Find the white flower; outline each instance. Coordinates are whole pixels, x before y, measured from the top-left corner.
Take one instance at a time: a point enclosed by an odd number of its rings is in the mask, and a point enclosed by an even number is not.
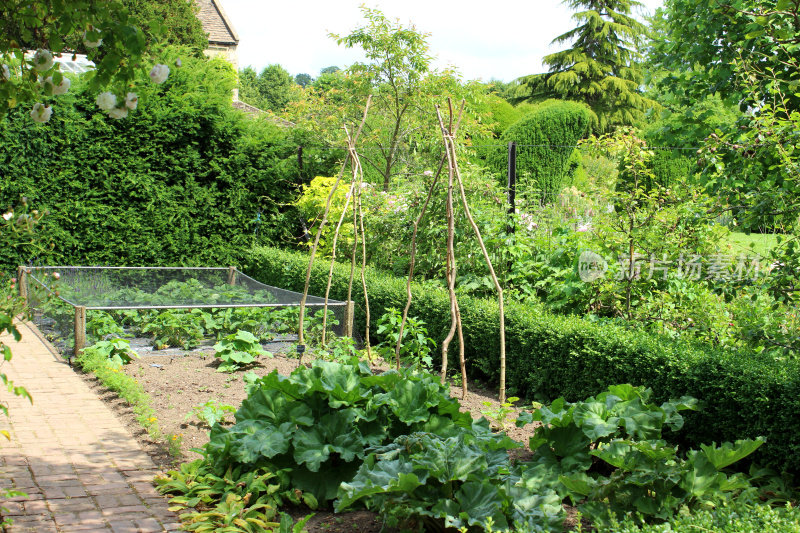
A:
[[[33,61],[34,63],[34,69],[40,72],[44,72],[48,70],[53,66],[54,62],[52,55],[48,50],[39,49],[35,52]]]
[[[162,64],[156,64],[151,70],[149,74],[150,78],[154,83],[159,84],[163,83],[167,78],[169,74],[169,66]]]
[[[98,95],[96,101],[97,105],[104,111],[108,111],[116,107],[116,96],[112,93],[107,91]]]
[[[424,176],[429,177],[433,175],[433,171],[429,170],[427,170],[423,172],[423,174]]]
[[[59,85],[55,85],[51,76],[46,78],[42,82],[42,84],[47,90],[48,88],[53,95],[62,95],[66,93],[69,89],[71,85],[70,79],[64,77]]]
[[[0,68],[0,80],[5,81],[6,81],[10,80],[11,76],[10,69],[8,65],[6,64],[2,64]]]
[[[176,58],[175,64],[177,67],[181,67],[182,66],[182,62],[180,58],[178,58],[177,60]]]
[[[8,212],[4,214],[3,213],[2,217],[4,220],[9,221],[12,217],[13,219],[13,212]]]
[[[128,111],[128,107],[122,107],[116,108],[116,107],[108,111],[109,118],[117,119],[121,119],[127,117]]]
[[[125,104],[126,107],[131,110],[136,110],[138,103],[138,96],[133,92],[128,92],[126,97]]]
[[[50,106],[46,106],[41,103],[35,103],[30,113],[33,120],[38,123],[44,123],[48,122],[52,114],[52,110]]]
[[[95,41],[90,41],[87,37],[87,32],[84,32],[83,37],[83,44],[88,48],[95,48],[99,47],[102,43],[102,38],[99,38]]]

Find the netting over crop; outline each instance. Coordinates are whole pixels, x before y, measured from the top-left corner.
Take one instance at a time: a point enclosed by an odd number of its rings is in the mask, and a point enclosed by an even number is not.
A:
[[[116,267],[46,266],[30,268],[28,278],[30,286],[38,285],[73,306],[83,306],[90,310],[174,308],[268,307],[299,305],[302,294],[266,285],[232,268],[148,267]],[[317,307],[324,304],[324,298],[308,296],[307,306]],[[345,306],[344,302],[329,300],[329,306]],[[40,291],[30,291],[32,296]]]

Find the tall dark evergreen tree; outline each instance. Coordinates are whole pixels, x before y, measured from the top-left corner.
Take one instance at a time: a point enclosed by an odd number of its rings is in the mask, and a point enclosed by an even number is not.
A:
[[[638,63],[640,57],[639,48],[646,34],[646,27],[632,16],[632,9],[642,4],[635,0],[564,0],[571,9],[583,9],[572,16],[579,23],[578,27],[555,38],[553,43],[572,43],[570,48],[544,57],[543,61],[550,67],[547,73],[530,75],[520,78],[513,99],[518,102],[525,101],[536,102],[552,98],[569,100],[586,103],[597,114],[594,129],[599,132],[605,132],[618,125],[629,125],[635,123],[654,102],[641,94],[640,89],[643,80],[642,71]]]

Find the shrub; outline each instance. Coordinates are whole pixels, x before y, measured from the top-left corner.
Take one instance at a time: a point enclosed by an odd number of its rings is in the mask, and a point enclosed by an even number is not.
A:
[[[695,512],[688,515],[678,514],[666,523],[642,526],[638,526],[630,519],[600,529],[601,532],[628,533],[696,533],[700,531],[724,531],[728,533],[748,533],[756,531],[760,533],[780,533],[800,530],[800,512],[796,507],[775,508],[762,504],[753,504],[737,501],[727,506]]]
[[[600,324],[574,317],[548,314],[538,307],[511,302],[506,305],[507,382],[510,394],[543,400],[562,396],[571,401],[595,395],[614,383],[629,383],[653,388],[655,402],[690,394],[705,404],[700,412],[687,415],[683,436],[689,445],[765,436],[768,442],[753,456],[756,461],[765,462],[781,470],[800,471],[800,420],[796,415],[800,407],[800,363],[794,361],[778,362],[764,354],[718,350],[704,345],[675,341],[609,324]],[[465,297],[460,298],[468,369],[472,377],[498,384],[499,324],[496,301]],[[262,282],[302,292],[308,260],[307,254],[259,246],[248,257],[250,274]],[[412,287],[413,301],[410,314],[424,320],[431,338],[440,346],[449,328],[449,303],[447,292],[440,287],[414,283]],[[381,315],[390,307],[402,308],[405,304],[405,280],[368,267],[366,274],[372,317]],[[346,299],[350,265],[335,265],[330,298]],[[310,293],[323,294],[326,285],[329,264],[324,260],[316,262],[312,272]],[[356,304],[356,332],[364,331],[363,295],[360,284],[355,282],[352,293]],[[459,351],[451,345],[450,355]]]
[[[183,264],[236,264],[240,251],[256,243],[269,243],[292,237],[296,226],[292,200],[302,178],[318,171],[314,158],[307,158],[302,170],[298,167],[296,134],[265,121],[248,118],[231,107],[230,98],[236,75],[224,61],[186,58],[163,85],[146,84],[139,109],[124,120],[112,121],[99,110],[81,78],[73,81],[74,94],[65,95],[49,123],[33,129],[27,111],[20,107],[0,122],[0,164],[4,177],[0,182],[1,209],[23,196],[41,212],[50,211],[40,226],[41,239],[55,244],[53,251],[1,255],[4,270],[31,261],[52,261],[62,264],[168,265]]]
[[[572,102],[553,101],[544,103],[515,123],[504,132],[501,138],[506,143],[513,141],[517,143],[517,173],[519,177],[518,194],[522,197],[526,196],[547,203],[553,202],[560,191],[570,169],[568,162],[578,141],[588,133],[591,121],[591,112],[585,105]],[[506,154],[498,152],[494,161],[494,166],[499,169],[505,169],[507,164]]]

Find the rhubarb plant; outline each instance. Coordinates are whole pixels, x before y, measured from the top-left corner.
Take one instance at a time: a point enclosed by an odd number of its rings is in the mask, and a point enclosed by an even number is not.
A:
[[[651,403],[652,390],[628,385],[617,385],[598,395],[581,402],[569,403],[562,398],[532,413],[525,413],[517,420],[518,427],[535,420],[542,423],[530,440],[530,448],[535,454],[530,466],[548,473],[560,495],[573,501],[585,516],[600,524],[629,515],[643,520],[667,520],[679,508],[700,508],[720,499],[730,498],[750,486],[744,475],[725,472],[725,468],[756,451],[765,440],[742,440],[717,446],[713,444],[683,453],[663,439],[662,432],[666,429],[679,430],[683,425],[682,411],[697,409],[697,401],[689,396],[659,404]]]

